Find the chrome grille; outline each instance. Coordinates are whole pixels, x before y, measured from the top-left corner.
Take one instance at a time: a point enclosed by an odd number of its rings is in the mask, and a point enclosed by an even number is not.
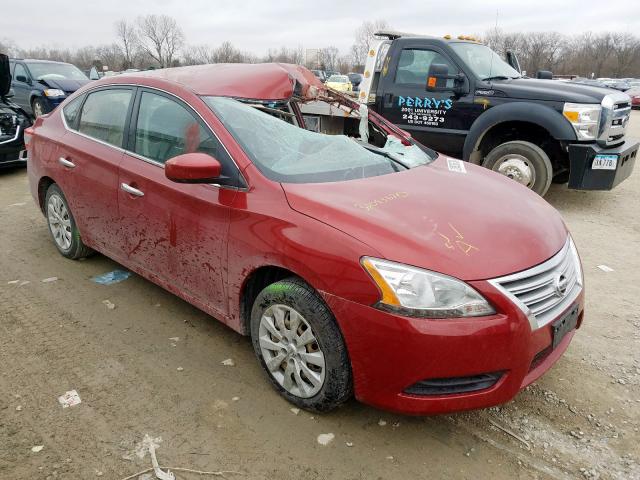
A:
[[[527,315],[533,330],[542,327],[550,323],[575,301],[582,289],[582,275],[577,252],[569,238],[563,248],[549,260],[533,268],[507,276],[491,280],[490,283],[500,290],[516,304]]]
[[[624,139],[628,122],[630,117],[631,107],[631,100],[629,96],[623,93],[613,93],[604,97],[602,104],[601,121],[598,138],[599,143],[604,146],[610,146],[622,143]]]

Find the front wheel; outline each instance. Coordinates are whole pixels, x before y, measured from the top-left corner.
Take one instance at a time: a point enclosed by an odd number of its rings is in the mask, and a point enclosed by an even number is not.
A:
[[[306,283],[294,276],[269,285],[256,297],[251,314],[251,336],[255,354],[276,390],[290,402],[301,408],[313,411],[329,411],[350,398],[352,393],[351,369],[345,344],[334,317],[319,295]]]
[[[547,154],[539,147],[532,143],[524,141],[511,141],[499,145],[489,152],[484,161],[483,166],[506,176],[529,188],[541,196],[545,195],[550,186],[553,175],[553,168]]]
[[[35,98],[32,103],[32,107],[33,115],[36,119],[37,118],[47,113],[47,108],[45,104],[43,99],[39,98]]]

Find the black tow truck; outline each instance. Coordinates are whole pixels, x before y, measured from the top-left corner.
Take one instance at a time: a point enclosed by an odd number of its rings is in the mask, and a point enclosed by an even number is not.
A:
[[[11,77],[7,55],[0,54],[0,169],[4,167],[26,166],[27,159],[24,144],[24,130],[30,126],[31,122],[28,114],[17,105],[11,101]]]
[[[588,190],[610,190],[630,175],[633,169],[639,146],[638,142],[625,138],[631,110],[631,100],[628,95],[614,90],[551,80],[551,72],[538,72],[537,79],[522,76],[516,54],[508,51],[506,61],[488,47],[469,37],[434,37],[392,32],[377,32],[378,40],[369,51],[358,100],[410,133],[418,141],[441,152],[499,172],[543,195],[547,192],[551,182],[568,183],[568,188]]]

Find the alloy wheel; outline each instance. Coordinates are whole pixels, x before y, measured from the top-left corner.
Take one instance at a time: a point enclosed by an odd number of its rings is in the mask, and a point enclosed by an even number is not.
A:
[[[63,199],[57,194],[55,193],[50,195],[47,207],[47,217],[50,229],[54,239],[59,248],[64,251],[69,250],[72,242],[72,232],[70,215]]]
[[[325,378],[325,357],[313,332],[310,325],[300,313],[288,306],[280,304],[274,304],[265,310],[261,317],[259,327],[259,343],[262,355],[268,370],[273,377],[288,393],[303,398],[310,398],[317,394],[322,388]]]

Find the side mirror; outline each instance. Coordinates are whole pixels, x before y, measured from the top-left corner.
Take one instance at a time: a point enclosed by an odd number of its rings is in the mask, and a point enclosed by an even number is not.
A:
[[[536,78],[539,79],[546,79],[550,80],[553,79],[553,75],[551,71],[541,70],[539,70],[536,74]]]
[[[25,76],[23,75],[19,75],[17,76],[16,77],[16,81],[22,82],[31,84],[30,83],[29,79]]]
[[[432,63],[430,66],[427,77],[426,90],[430,92],[451,91],[455,93],[462,93],[461,83],[464,77],[460,74],[450,75],[446,64],[438,64]],[[451,88],[446,86],[449,79],[454,79],[454,86]]]
[[[165,164],[165,176],[170,180],[179,183],[189,183],[193,184],[202,183],[224,183],[225,177],[221,177],[221,166],[220,162],[211,156],[204,153],[196,153],[198,152],[179,155],[168,160]]]

